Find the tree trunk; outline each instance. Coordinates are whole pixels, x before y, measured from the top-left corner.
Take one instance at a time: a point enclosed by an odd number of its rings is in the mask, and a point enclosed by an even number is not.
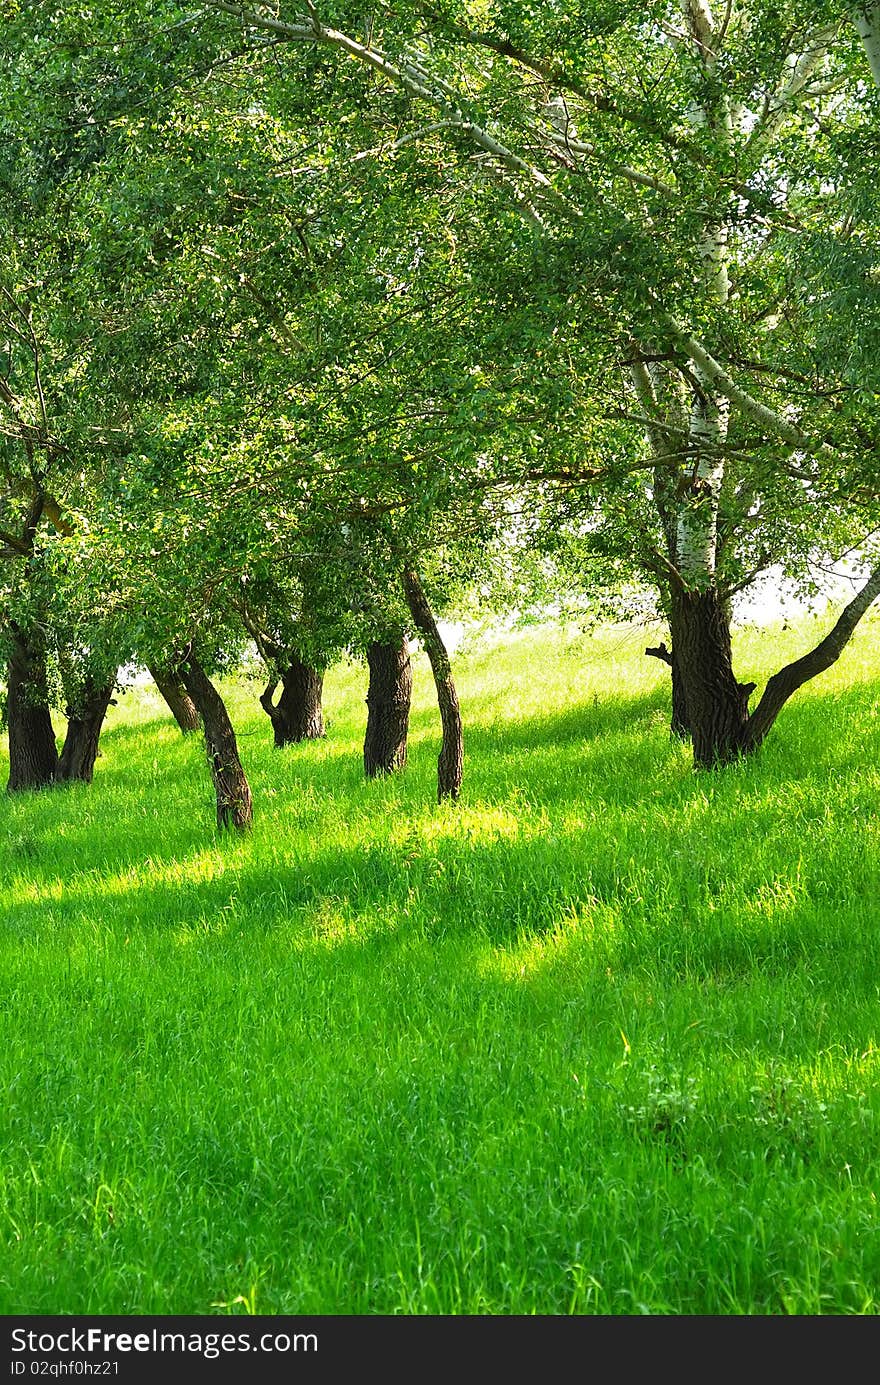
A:
[[[689,740],[692,733],[683,678],[674,647],[672,651],[671,674],[672,707],[670,729],[671,735],[681,740]]]
[[[876,0],[863,0],[863,3],[852,6],[857,30],[865,50],[875,85],[880,89],[880,3]]]
[[[690,739],[691,730],[682,675],[674,650],[668,650],[664,642],[657,647],[649,647],[644,651],[647,655],[658,658],[667,664],[671,669],[672,709],[670,734],[683,740]]]
[[[289,744],[321,738],[324,734],[322,706],[323,675],[299,659],[296,655],[292,655],[291,660],[282,677],[282,691],[277,703],[272,701],[277,681],[270,682],[259,701],[271,720],[276,749]]]
[[[448,654],[427,601],[419,577],[413,569],[406,569],[402,574],[403,588],[414,623],[421,637],[432,668],[442,725],[442,743],[438,763],[438,802],[448,797],[454,800],[458,797],[463,775],[463,740],[461,716]]]
[[[92,782],[95,761],[98,754],[99,737],[107,710],[111,704],[115,682],[111,681],[102,687],[97,687],[88,679],[75,706],[69,706],[66,710],[68,726],[58,765],[56,777],[60,781],[71,781]]]
[[[679,588],[673,592],[670,613],[673,648],[680,675],[693,744],[695,765],[709,767],[735,760],[748,750],[748,701],[755,684],[739,684],[733,672],[730,630],[729,608],[713,587],[702,592]]]
[[[7,716],[9,740],[9,766],[8,792],[40,788],[55,782],[58,766],[58,754],[48,701],[48,690],[45,655],[38,641],[29,641],[18,629],[12,632],[13,646],[8,668],[7,699]]]
[[[733,674],[730,633],[730,607],[713,587],[701,593],[678,588],[673,592],[670,614],[674,650],[678,653],[693,741],[695,765],[710,768],[754,752],[766,737],[783,707],[800,687],[832,666],[852,636],[861,618],[880,594],[880,570],[878,566],[840,614],[833,628],[815,647],[771,676],[753,713],[748,706],[755,683],[740,684]],[[664,659],[665,646],[647,652]]]
[[[368,647],[369,683],[367,698],[368,715],[364,746],[364,770],[368,778],[402,769],[407,760],[407,738],[412,686],[412,672],[407,642],[404,637],[399,643],[372,642]]]
[[[149,671],[160,693],[166,702],[181,731],[186,734],[201,729],[201,720],[199,714],[183,683],[179,671],[165,670],[150,667]]]
[[[195,657],[191,656],[180,666],[180,673],[186,690],[200,715],[204,729],[206,750],[215,790],[217,826],[221,830],[232,828],[242,832],[252,825],[253,812],[251,790],[239,757],[235,734],[223,700]]]

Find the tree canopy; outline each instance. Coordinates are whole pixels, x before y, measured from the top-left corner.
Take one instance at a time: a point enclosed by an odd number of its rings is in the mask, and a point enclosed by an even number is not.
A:
[[[880,567],[808,663],[780,671],[750,714],[752,687],[736,681],[730,648],[731,601],[771,566],[813,590],[816,560],[856,552],[870,565],[877,518],[880,197],[876,177],[880,8],[876,3],[665,0],[637,7],[610,0],[545,5],[469,0],[406,5],[179,3],[40,6],[11,3],[0,44],[0,287],[4,606],[7,640],[27,646],[34,687],[48,688],[53,660],[72,688],[103,684],[132,659],[172,667],[189,655],[218,668],[252,637],[276,679],[292,657],[316,668],[418,625],[417,609],[459,609],[481,598],[546,601],[579,587],[593,608],[648,590],[670,624],[673,688],[700,765],[754,750],[795,688],[837,656],[880,586]]]

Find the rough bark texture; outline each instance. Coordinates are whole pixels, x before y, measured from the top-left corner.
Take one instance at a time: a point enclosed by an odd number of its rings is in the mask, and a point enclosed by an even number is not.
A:
[[[91,783],[98,750],[100,734],[106,713],[111,702],[115,685],[113,681],[103,686],[96,686],[88,680],[75,706],[69,706],[66,711],[68,725],[64,743],[58,763],[56,778],[60,781],[77,781]]]
[[[689,740],[692,734],[683,677],[673,648],[672,655],[671,672],[672,706],[670,729],[671,735],[683,740]]]
[[[664,642],[657,647],[648,647],[645,652],[647,655],[658,658],[670,666],[672,694],[672,710],[670,730],[672,735],[683,740],[690,739],[691,730],[682,675],[674,650],[668,650]]]
[[[58,767],[58,752],[49,709],[45,657],[37,641],[29,641],[21,631],[14,631],[12,653],[9,661],[7,688],[7,712],[10,768],[7,790],[13,792],[44,787],[55,781]]]
[[[732,665],[729,610],[714,588],[698,592],[680,589],[673,593],[670,614],[673,648],[680,675],[693,744],[695,765],[709,767],[738,759],[748,747],[748,701],[755,684],[738,684]]]
[[[251,826],[253,814],[251,790],[239,757],[235,734],[223,700],[196,658],[191,656],[181,667],[180,672],[186,690],[198,711],[204,728],[206,751],[215,789],[217,824],[219,829],[247,830]]]
[[[364,767],[366,776],[370,778],[404,768],[407,757],[407,740],[412,684],[412,671],[406,638],[397,643],[372,642],[368,648],[369,682],[367,697],[368,716],[364,745]]]
[[[403,590],[415,625],[431,664],[437,695],[443,734],[441,750],[438,760],[438,801],[448,798],[457,799],[463,777],[463,740],[461,716],[449,658],[417,573],[407,568],[402,575]]]
[[[289,744],[321,738],[324,734],[322,706],[323,675],[293,655],[282,677],[282,690],[277,703],[272,703],[277,681],[270,682],[259,701],[272,722],[275,748],[281,748]]]
[[[160,692],[182,732],[188,733],[201,729],[201,720],[198,712],[183,683],[179,671],[165,670],[150,667],[149,671]]]

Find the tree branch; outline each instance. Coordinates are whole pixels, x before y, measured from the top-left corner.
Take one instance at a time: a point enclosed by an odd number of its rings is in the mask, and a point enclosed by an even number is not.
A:
[[[499,160],[505,167],[524,176],[559,203],[567,206],[565,198],[555,190],[547,175],[496,139],[482,126],[471,120],[460,107],[455,91],[438,78],[428,75],[416,60],[402,57],[396,64],[377,48],[361,44],[344,33],[319,23],[313,8],[310,19],[287,23],[240,7],[225,0],[205,0],[210,8],[219,9],[254,27],[267,29],[285,35],[293,41],[309,40],[338,48],[383,74],[414,98],[421,99],[441,110],[450,127],[470,136],[479,147]],[[570,216],[574,209],[567,208]]]
[[[658,647],[647,647],[645,650],[645,655],[658,658],[672,668],[673,659],[671,651],[669,651],[664,641]]]
[[[774,92],[766,97],[764,108],[749,137],[747,148],[752,146],[756,141],[770,138],[776,133],[784,118],[798,96],[805,93],[808,83],[822,64],[839,29],[839,23],[821,26],[808,38],[793,64],[785,74],[779,78]],[[795,54],[789,53],[787,63]]]
[[[428,6],[421,6],[424,16],[442,24],[446,31],[470,46],[481,47],[509,59],[540,77],[550,85],[573,94],[598,111],[652,135],[668,147],[697,156],[700,163],[705,162],[702,152],[693,144],[674,135],[667,126],[645,114],[622,105],[619,100],[584,85],[558,64],[534,57],[507,39],[498,38],[488,33],[473,30],[464,25],[454,23]]]
[[[7,531],[0,529],[0,538],[7,546],[17,554],[24,556],[30,556],[32,545],[18,538]],[[11,553],[4,556],[12,556]]]
[[[760,425],[800,450],[813,453],[830,451],[826,443],[809,437],[797,426],[741,388],[721,365],[707,350],[673,315],[665,313],[664,320],[685,352],[712,382],[716,389]]]
[[[746,730],[749,748],[759,746],[772,726],[783,706],[800,687],[833,665],[850,639],[862,617],[880,592],[880,567],[876,567],[851,603],[845,606],[833,628],[823,640],[805,655],[789,664],[770,678],[755,710],[749,719]]]

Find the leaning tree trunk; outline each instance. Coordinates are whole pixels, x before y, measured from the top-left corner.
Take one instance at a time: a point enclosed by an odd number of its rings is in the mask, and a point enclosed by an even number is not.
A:
[[[281,748],[289,744],[323,738],[324,728],[322,707],[323,675],[299,659],[293,654],[282,676],[282,690],[277,703],[272,703],[277,681],[271,681],[259,699],[272,724],[275,748]]]
[[[12,633],[12,652],[8,667],[7,698],[7,715],[9,742],[9,766],[8,792],[40,788],[55,782],[58,766],[58,752],[50,714],[45,656],[38,641],[30,640],[21,632],[15,629]]]
[[[800,687],[831,667],[840,656],[863,616],[880,594],[880,566],[871,572],[863,586],[841,612],[835,624],[829,632],[813,649],[784,667],[769,678],[756,708],[749,720],[747,731],[747,748],[752,751],[761,745],[783,707]]]
[[[368,648],[369,684],[367,696],[368,717],[364,743],[364,770],[368,778],[390,773],[405,766],[407,757],[407,740],[412,684],[412,671],[407,641],[404,637],[400,642],[372,642]]]
[[[201,729],[201,719],[194,703],[188,694],[178,671],[158,669],[150,666],[149,671],[160,693],[166,702],[174,718],[182,732],[188,733]]]
[[[239,757],[235,734],[223,700],[195,656],[190,656],[181,666],[180,671],[186,690],[198,711],[204,728],[206,750],[215,790],[217,825],[220,830],[232,828],[242,832],[251,827],[253,815],[251,790]]]
[[[56,778],[60,781],[77,781],[91,783],[98,751],[99,737],[108,708],[111,704],[115,681],[111,681],[103,686],[96,686],[88,679],[76,704],[66,708],[67,730],[58,765]]]
[[[442,727],[442,743],[438,763],[438,802],[448,797],[454,800],[458,797],[463,775],[463,737],[460,710],[448,655],[417,573],[407,568],[402,574],[403,588],[415,626],[419,632],[432,669],[437,695]]]

